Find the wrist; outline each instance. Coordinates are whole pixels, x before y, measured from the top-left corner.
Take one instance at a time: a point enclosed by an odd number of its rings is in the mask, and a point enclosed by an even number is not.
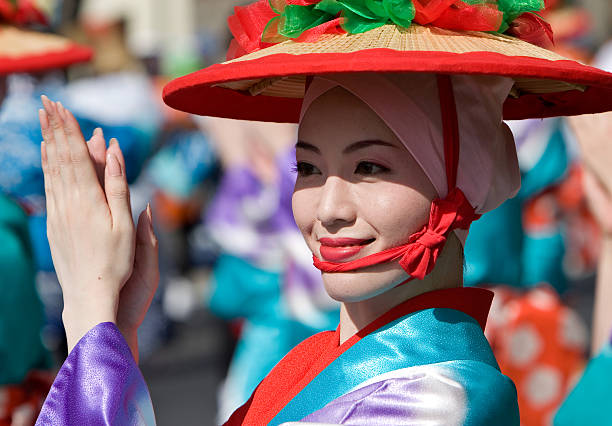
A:
[[[118,323],[118,327],[129,347],[133,357],[136,363],[138,363],[139,359],[138,341],[138,337],[137,330],[132,328],[126,329],[122,328]]]
[[[85,334],[100,323],[109,322],[116,323],[117,308],[115,303],[112,301],[93,303],[86,303],[80,302],[70,299],[64,298],[64,308],[62,314],[62,319],[64,324],[69,352]]]

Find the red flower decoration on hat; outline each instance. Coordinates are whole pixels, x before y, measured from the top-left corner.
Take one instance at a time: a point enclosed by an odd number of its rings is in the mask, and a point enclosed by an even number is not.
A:
[[[228,60],[289,39],[299,42],[317,42],[322,34],[361,33],[391,23],[407,29],[413,23],[460,31],[476,31],[507,32],[528,42],[549,47],[553,41],[551,27],[533,13],[541,11],[545,8],[545,0],[337,0],[260,0],[250,5],[235,8],[235,14],[229,18],[229,26],[235,38],[228,53]]]
[[[35,24],[48,25],[48,21],[47,17],[40,8],[36,5],[34,0],[0,0],[0,22],[4,22],[12,25],[25,26]]]

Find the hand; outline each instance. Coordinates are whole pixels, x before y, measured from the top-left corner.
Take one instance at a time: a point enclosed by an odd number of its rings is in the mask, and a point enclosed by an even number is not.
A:
[[[612,112],[599,114],[576,116],[568,119],[570,125],[575,134],[581,149],[582,158],[586,167],[597,177],[607,190],[608,192],[612,193],[612,168],[610,166],[612,159],[612,144],[609,143],[610,135],[612,135]]]
[[[580,147],[584,165],[583,186],[590,209],[601,228],[605,236],[612,236],[612,217],[610,213],[612,209],[612,170],[610,166],[612,159],[612,147],[608,140],[612,132],[612,112],[593,115],[586,115],[569,118],[569,122],[577,138]]]
[[[132,218],[122,153],[117,143],[111,146],[106,154],[104,174],[104,189],[100,184],[92,161],[77,122],[70,112],[43,96],[44,110],[38,111],[44,142],[41,146],[41,154],[47,204],[47,232],[55,268],[63,291],[64,303],[63,317],[70,351],[89,329],[101,322],[116,322],[120,293],[133,270],[136,235]]]
[[[150,205],[140,214],[136,231],[136,245],[132,275],[121,290],[117,315],[117,325],[130,346],[134,359],[138,362],[138,350],[137,331],[143,320],[157,289],[159,281],[158,252],[158,244],[153,229],[152,215]],[[87,144],[90,156],[97,174],[99,183],[104,189],[104,171],[106,167],[106,143],[101,129],[96,129],[92,137]],[[117,143],[115,139],[111,139],[109,150],[110,152]],[[125,169],[125,165],[121,163],[122,168]]]
[[[612,195],[597,177],[588,168],[583,171],[583,186],[589,208],[600,228],[603,234],[604,238],[612,239]]]

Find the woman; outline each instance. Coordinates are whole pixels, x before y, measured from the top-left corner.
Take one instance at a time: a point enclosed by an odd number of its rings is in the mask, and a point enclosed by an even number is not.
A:
[[[520,118],[612,110],[609,98],[600,94],[612,91],[612,75],[568,61],[511,36],[467,31],[510,31],[536,39],[546,38],[547,28],[536,16],[522,13],[542,9],[542,2],[468,2],[295,0],[290,2],[262,1],[236,11],[229,23],[236,38],[231,53],[252,53],[174,81],[165,90],[167,104],[196,113],[252,120],[300,122],[296,156],[297,181],[293,198],[294,217],[322,273],[327,292],[342,304],[338,330],[318,334],[295,347],[260,384],[249,401],[234,413],[227,424],[278,424],[301,421],[334,424],[412,424],[426,421],[448,424],[519,424],[514,384],[501,373],[482,332],[492,296],[487,290],[462,289],[462,246],[471,222],[517,192],[520,183],[512,136],[501,117]],[[65,320],[71,352],[39,417],[39,423],[69,424],[150,423],[154,421],[148,393],[119,329],[131,342],[147,303],[145,259],[154,259],[154,237],[147,214],[141,217],[137,232],[132,225],[123,163],[118,145],[88,149],[69,111],[45,99],[40,121],[45,141],[42,148],[50,213],[50,240],[65,299]],[[136,239],[151,250],[134,249]]]

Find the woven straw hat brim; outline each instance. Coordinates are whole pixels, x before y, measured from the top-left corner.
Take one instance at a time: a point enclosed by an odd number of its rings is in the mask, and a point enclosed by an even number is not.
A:
[[[171,107],[194,114],[259,121],[298,122],[307,75],[354,72],[387,72],[500,75],[514,78],[515,84],[504,106],[504,119],[520,119],[602,112],[612,109],[612,74],[569,60],[550,51],[509,36],[479,32],[458,32],[431,27],[413,25],[407,29],[401,29],[394,25],[387,25],[361,34],[325,35],[315,43],[302,43],[287,41],[224,63],[212,66],[172,81],[164,89],[164,100]]]
[[[56,68],[63,68],[73,64],[90,60],[93,54],[91,49],[74,43],[63,37],[50,34],[24,30],[11,26],[0,25],[0,75],[21,72],[33,72]]]

